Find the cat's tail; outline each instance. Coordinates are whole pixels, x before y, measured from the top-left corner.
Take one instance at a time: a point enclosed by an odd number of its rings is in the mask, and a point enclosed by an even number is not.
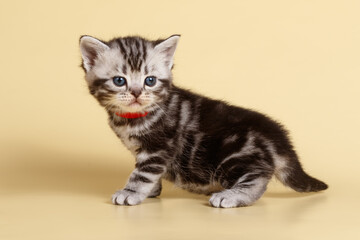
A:
[[[298,192],[315,192],[327,189],[328,185],[321,181],[308,175],[303,169],[296,155],[290,158],[281,158],[275,161],[275,176],[286,186],[288,186]]]

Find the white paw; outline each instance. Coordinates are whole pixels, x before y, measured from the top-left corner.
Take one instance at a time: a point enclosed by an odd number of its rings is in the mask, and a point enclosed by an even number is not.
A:
[[[112,203],[116,205],[136,205],[141,203],[146,197],[146,195],[137,192],[133,192],[128,190],[118,190],[112,197]]]
[[[213,207],[222,208],[229,208],[245,206],[247,205],[244,200],[245,200],[243,195],[238,193],[234,193],[233,191],[229,190],[224,190],[224,191],[217,193],[212,194],[212,195],[209,201],[210,203]]]

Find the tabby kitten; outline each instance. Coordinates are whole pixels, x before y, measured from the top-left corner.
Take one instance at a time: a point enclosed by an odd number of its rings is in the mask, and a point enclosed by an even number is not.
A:
[[[262,196],[270,179],[274,175],[284,184],[299,192],[312,192],[328,189],[326,184],[306,174],[302,168],[285,129],[278,123],[264,115],[251,110],[233,106],[221,101],[209,99],[173,85],[172,77],[173,57],[180,35],[174,35],[166,39],[151,41],[138,37],[130,37],[118,38],[105,42],[89,36],[81,36],[80,46],[85,73],[90,92],[107,111],[111,128],[136,158],[136,165],[124,189],[117,191],[112,198],[112,203],[120,205],[135,205],[141,203],[145,198],[159,196],[161,191],[161,179],[164,178],[189,191],[204,194],[211,194],[210,204],[215,207],[227,208],[251,205]]]

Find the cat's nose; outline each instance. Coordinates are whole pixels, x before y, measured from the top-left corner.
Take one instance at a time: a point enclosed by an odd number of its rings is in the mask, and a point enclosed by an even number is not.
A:
[[[136,98],[140,96],[142,91],[139,89],[133,89],[135,90],[131,90],[130,93]]]

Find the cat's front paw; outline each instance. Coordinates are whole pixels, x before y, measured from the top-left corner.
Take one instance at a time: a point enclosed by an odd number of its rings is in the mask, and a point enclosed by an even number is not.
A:
[[[136,205],[141,203],[146,197],[146,195],[130,190],[123,189],[116,192],[112,197],[112,203],[116,205]]]

